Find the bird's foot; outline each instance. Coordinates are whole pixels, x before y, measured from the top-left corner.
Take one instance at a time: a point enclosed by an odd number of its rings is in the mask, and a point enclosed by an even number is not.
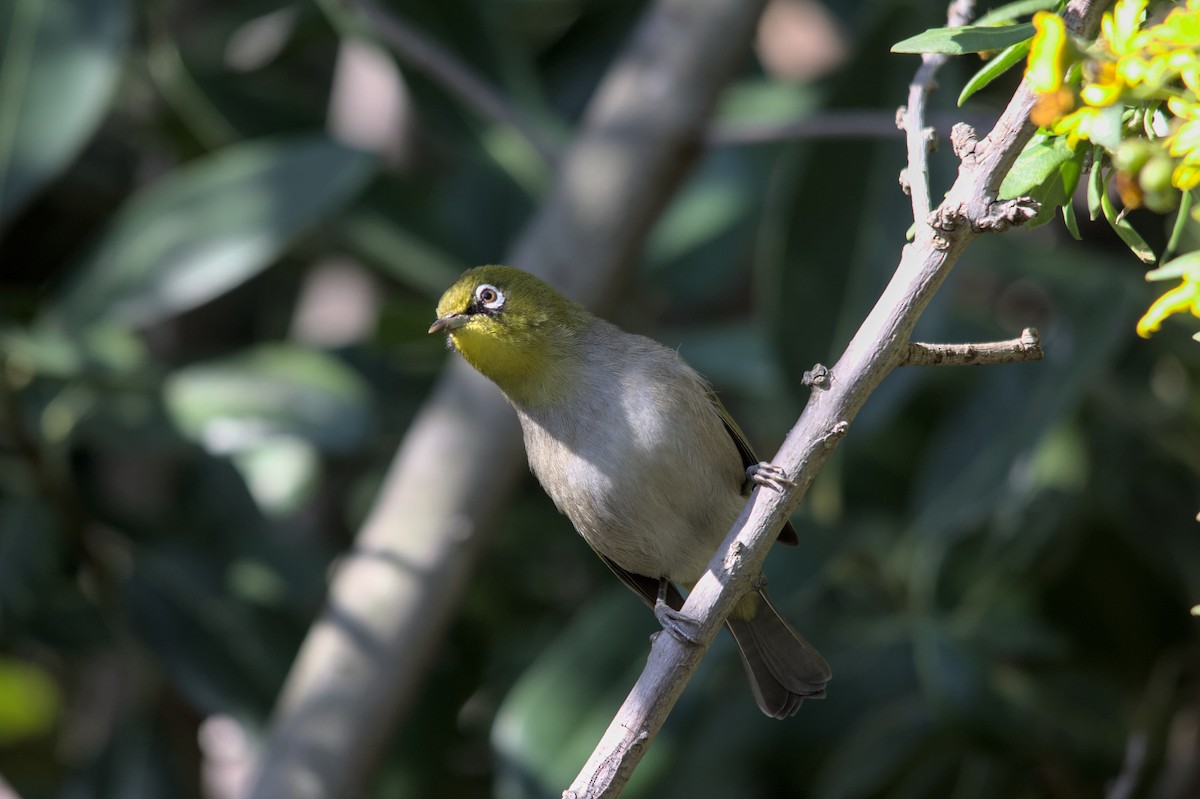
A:
[[[663,577],[659,582],[659,591],[654,607],[654,614],[663,629],[682,642],[694,645],[699,645],[699,621],[671,607],[666,600],[668,581]],[[655,638],[660,633],[656,632],[651,639]]]
[[[663,603],[656,603],[654,610],[655,615],[664,630],[680,641],[687,644],[696,645],[700,644],[699,631],[699,621]],[[659,631],[653,634],[652,639],[662,632]]]
[[[780,492],[795,485],[794,481],[789,479],[784,469],[768,462],[760,462],[746,468],[746,479],[743,485],[743,494],[749,494],[753,489],[754,485],[761,485]]]

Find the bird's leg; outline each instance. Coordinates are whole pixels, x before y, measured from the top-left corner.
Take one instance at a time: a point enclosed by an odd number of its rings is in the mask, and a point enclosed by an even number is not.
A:
[[[654,614],[664,630],[683,642],[694,645],[699,645],[699,623],[694,619],[671,607],[666,600],[669,583],[666,578],[659,578],[659,585],[658,594],[654,607]]]
[[[746,468],[746,479],[742,488],[742,493],[747,495],[752,491],[755,484],[764,486],[780,492],[795,485],[794,481],[788,478],[784,469],[768,462],[760,462]]]

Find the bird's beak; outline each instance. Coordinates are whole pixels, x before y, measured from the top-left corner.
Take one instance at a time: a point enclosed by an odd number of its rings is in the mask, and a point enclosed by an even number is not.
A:
[[[467,323],[470,317],[466,314],[462,313],[452,313],[437,319],[431,326],[427,332],[431,334],[447,330],[453,330]]]

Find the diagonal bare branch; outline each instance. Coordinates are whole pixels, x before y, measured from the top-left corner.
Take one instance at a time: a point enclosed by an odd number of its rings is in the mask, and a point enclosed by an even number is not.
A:
[[[695,645],[668,635],[657,635],[644,671],[575,781],[563,795],[572,799],[593,799],[617,796],[664,721],[726,617],[760,574],[766,554],[790,512],[797,506],[868,397],[892,369],[905,361],[911,330],[967,245],[982,233],[1022,222],[1025,205],[996,203],[996,189],[1034,130],[1028,119],[1034,95],[1022,84],[988,137],[977,142],[972,131],[959,130],[956,149],[961,161],[958,179],[927,225],[919,225],[914,243],[904,247],[899,264],[889,284],[837,363],[812,382],[815,391],[773,460],[795,483],[783,493],[758,488],[682,607],[684,613],[698,621]],[[1101,0],[1070,0],[1064,15],[1070,29],[1080,33],[1094,31],[1105,3]]]
[[[361,795],[373,763],[415,695],[508,488],[520,470],[521,451],[516,416],[491,384],[456,358],[414,419],[352,550],[343,557],[331,581],[327,601],[302,646],[277,703],[252,796],[258,799],[333,799]],[[763,0],[657,0],[646,12],[627,47],[613,63],[592,100],[577,137],[561,159],[554,185],[507,259],[551,281],[576,298],[594,306],[610,295],[623,270],[630,268],[648,230],[694,162],[718,92],[747,55]]]

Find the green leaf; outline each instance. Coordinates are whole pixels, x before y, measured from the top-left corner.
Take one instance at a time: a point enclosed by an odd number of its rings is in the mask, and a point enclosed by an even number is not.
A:
[[[1032,37],[1034,30],[1032,22],[1005,26],[968,26],[930,29],[893,45],[891,51],[897,53],[932,53],[952,55],[1002,50]]]
[[[184,367],[165,381],[164,396],[169,414],[184,434],[202,443],[213,453],[229,454],[249,451],[280,437],[298,438],[327,449],[346,450],[358,443],[369,429],[370,417],[367,388],[357,374],[328,354],[292,345],[270,344],[224,359]]]
[[[1176,252],[1188,227],[1193,223],[1190,213],[1195,200],[1195,189],[1182,192],[1180,202],[1167,244],[1162,257],[1166,261]]]
[[[17,0],[0,6],[0,110],[0,222],[10,218],[29,201],[37,190],[61,172],[74,158],[102,120],[118,80],[131,28],[131,12],[126,0]]]
[[[999,198],[1004,199],[1011,199],[1029,194],[1056,174],[1067,161],[1074,157],[1074,150],[1068,146],[1063,138],[1040,134],[1034,136],[1026,146],[1004,179],[999,190]]]
[[[1076,214],[1072,202],[1068,201],[1061,206],[1061,210],[1065,226],[1075,240],[1081,241],[1082,237],[1079,230]]]
[[[1145,280],[1153,282],[1188,277],[1195,280],[1200,274],[1200,251],[1195,251],[1181,256],[1170,261],[1157,268],[1146,273]]]
[[[1012,45],[990,60],[969,79],[961,92],[956,104],[961,107],[966,100],[1017,64],[1024,60],[1030,50],[1031,40],[1025,40]]]
[[[40,325],[28,329],[18,328],[0,330],[0,347],[10,365],[32,374],[63,379],[85,376],[94,379],[104,376],[131,375],[145,366],[148,357],[142,340],[128,330],[104,326],[90,328],[78,335],[73,335],[56,326]]]
[[[102,239],[80,266],[73,280],[50,314],[66,328],[107,322],[124,326],[144,325],[201,304],[247,280],[275,261],[295,237],[344,205],[372,175],[374,158],[319,135],[256,141],[232,146],[182,167],[127,201]]]
[[[974,24],[980,26],[1011,22],[1021,17],[1033,14],[1038,11],[1048,11],[1056,8],[1059,4],[1059,0],[1015,0],[1015,2],[1008,3],[991,10],[979,17]]]
[[[1102,214],[1101,198],[1107,189],[1107,182],[1104,178],[1101,164],[1102,152],[1101,148],[1094,147],[1092,165],[1088,184],[1087,197],[1090,220],[1094,221]]]
[[[1133,253],[1137,257],[1145,263],[1150,264],[1156,260],[1153,252],[1149,246],[1130,224],[1123,214],[1118,213],[1106,190],[1100,193],[1100,201],[1104,216],[1112,228]]]
[[[1041,207],[1036,217],[1028,223],[1026,227],[1035,227],[1051,220],[1056,209],[1069,204],[1080,179],[1086,151],[1072,149],[1063,138],[1040,135],[1033,138],[1019,157],[1000,187],[999,196],[1003,199],[1010,199],[1022,196],[1029,196],[1038,201]]]

